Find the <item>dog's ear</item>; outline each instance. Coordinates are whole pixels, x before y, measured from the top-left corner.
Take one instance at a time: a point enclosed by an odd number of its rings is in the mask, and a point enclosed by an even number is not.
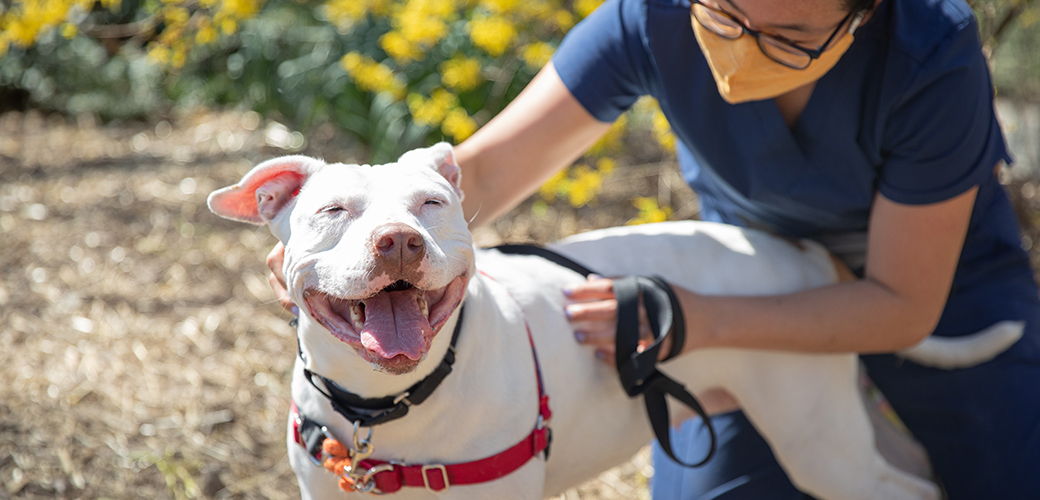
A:
[[[287,156],[266,161],[255,167],[237,184],[214,191],[208,198],[208,207],[216,214],[229,219],[260,225],[270,222],[298,193],[307,178],[325,164],[320,161],[306,156]]]
[[[420,161],[429,164],[449,182],[461,202],[464,196],[461,187],[461,170],[455,159],[452,145],[447,142],[441,142],[427,148],[410,151],[401,156],[398,163],[407,163],[413,161]]]

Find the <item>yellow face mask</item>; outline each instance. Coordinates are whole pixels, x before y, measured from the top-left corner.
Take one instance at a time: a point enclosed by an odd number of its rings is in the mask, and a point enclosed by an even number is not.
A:
[[[827,49],[805,69],[799,70],[787,67],[771,59],[762,52],[755,37],[746,34],[735,39],[727,39],[708,30],[691,16],[695,36],[711,70],[722,98],[731,104],[773,98],[817,80],[833,67],[853,42],[853,32],[858,23],[854,22],[850,29]]]

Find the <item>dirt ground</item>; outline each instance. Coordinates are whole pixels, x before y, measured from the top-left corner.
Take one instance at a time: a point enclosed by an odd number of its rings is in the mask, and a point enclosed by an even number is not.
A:
[[[298,498],[299,494],[286,458],[284,433],[295,344],[294,333],[267,284],[264,258],[275,241],[268,231],[220,219],[205,209],[208,192],[233,183],[258,162],[281,154],[302,153],[338,161],[355,160],[349,141],[330,129],[319,128],[305,140],[250,113],[193,113],[155,124],[99,125],[89,118],[74,120],[29,113],[0,114],[0,498],[173,498]],[[594,206],[577,210],[557,204],[535,219],[528,203],[490,227],[477,230],[478,243],[546,241],[583,230],[619,224],[637,215],[629,200],[636,195],[661,195],[689,216],[692,199],[672,165],[642,138],[635,138]],[[628,463],[560,497],[568,500],[646,498],[646,478],[652,473],[645,450]]]

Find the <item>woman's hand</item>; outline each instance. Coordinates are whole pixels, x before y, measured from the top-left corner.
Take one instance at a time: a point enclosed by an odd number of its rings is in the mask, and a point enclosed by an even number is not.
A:
[[[615,362],[615,344],[617,324],[617,311],[618,305],[613,288],[613,280],[592,274],[586,282],[565,288],[563,294],[574,302],[565,306],[565,313],[575,332],[575,338],[581,344],[595,347],[596,357],[613,366]],[[645,309],[640,300],[639,311],[639,352],[652,343],[654,336],[651,330]],[[667,338],[661,352],[661,358],[668,352],[667,343],[671,340]]]
[[[269,282],[277,297],[278,302],[282,305],[282,307],[296,316],[299,316],[299,309],[291,300],[288,294],[284,276],[282,272],[284,253],[284,245],[279,241],[273,248],[267,257],[266,262],[271,271],[269,278]]]
[[[613,281],[593,274],[589,276],[587,282],[563,289],[565,296],[574,301],[565,307],[565,312],[575,332],[575,338],[581,344],[594,346],[596,356],[611,366],[615,366],[615,348],[617,304],[613,288]],[[725,389],[713,388],[696,394],[702,406],[709,415],[714,415],[739,410],[739,404]],[[654,339],[645,310],[641,300],[639,308],[639,350],[645,349]],[[673,421],[676,426],[688,418],[697,416],[685,406]],[[670,336],[664,340],[660,354],[662,358],[669,352]]]

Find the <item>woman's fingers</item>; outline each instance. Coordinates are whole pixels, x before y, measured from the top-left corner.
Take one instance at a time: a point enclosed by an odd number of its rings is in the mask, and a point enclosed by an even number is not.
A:
[[[613,292],[613,281],[591,274],[586,282],[572,286],[564,291],[567,297],[578,302],[565,305],[565,312],[575,333],[575,339],[581,344],[596,347],[596,356],[613,366],[617,328],[617,318],[618,304]],[[654,340],[645,308],[640,300],[638,315],[639,352],[649,346]],[[661,351],[660,357],[666,356],[671,339],[666,339]]]
[[[586,301],[593,300],[614,299],[613,281],[594,274],[590,274],[586,282],[573,285],[564,288],[563,292],[566,297],[575,301]]]
[[[267,257],[266,263],[271,271],[269,278],[269,282],[283,308],[292,313],[298,315],[298,309],[292,302],[288,294],[282,270],[284,255],[284,245],[280,242],[276,244]]]

